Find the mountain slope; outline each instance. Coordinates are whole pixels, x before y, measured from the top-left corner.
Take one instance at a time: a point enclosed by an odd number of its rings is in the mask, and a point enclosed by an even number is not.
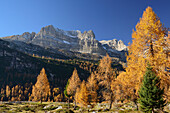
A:
[[[117,59],[124,61],[125,61],[125,57],[124,54],[126,51],[126,47],[123,43],[122,41],[118,41],[117,43],[113,44],[113,41],[99,41],[95,39],[95,36],[92,30],[83,32],[82,34],[79,30],[71,31],[66,31],[56,28],[55,28],[51,25],[44,27],[36,34],[33,32],[34,33],[30,33],[26,32],[21,35],[15,35],[7,37],[3,37],[2,39],[10,42],[14,45],[13,42],[17,46],[18,46],[17,50],[31,54],[36,54],[40,55],[40,53],[35,52],[40,49],[34,50],[33,48],[34,52],[28,51],[28,47],[31,50],[30,44],[37,45],[36,47],[38,47],[42,48],[49,51],[47,52],[57,53],[57,55],[64,55],[64,56],[72,58],[73,57],[77,57],[85,59],[97,60],[103,56],[105,56],[107,52],[111,57],[119,58]],[[22,50],[18,48],[23,48]]]
[[[5,87],[7,85],[13,86],[18,84],[23,86],[27,83],[29,84],[33,83],[33,85],[36,81],[37,76],[40,72],[40,70],[44,67],[47,73],[50,84],[53,87],[57,87],[64,88],[68,78],[70,78],[71,74],[75,67],[76,67],[79,73],[79,75],[81,79],[85,79],[89,76],[90,72],[89,70],[91,70],[95,69],[95,64],[91,62],[88,62],[88,66],[87,63],[85,66],[85,61],[64,60],[50,59],[44,59],[37,57],[33,57],[31,56],[11,48],[9,47],[10,43],[6,41],[0,40],[0,84],[1,84],[0,88],[3,87]]]

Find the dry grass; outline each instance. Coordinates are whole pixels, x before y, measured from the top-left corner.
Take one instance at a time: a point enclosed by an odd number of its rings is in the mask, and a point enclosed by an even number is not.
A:
[[[106,104],[98,104],[93,108],[83,108],[77,107],[76,110],[73,110],[73,104],[70,104],[70,109],[68,109],[68,107],[67,103],[61,102],[63,103],[51,102],[43,102],[42,104],[38,102],[33,102],[35,103],[29,102],[26,102],[22,103],[1,103],[0,106],[0,113],[2,112],[7,113],[48,113],[46,112],[53,113],[72,113],[72,111],[76,113],[81,113],[79,112],[88,113],[92,113],[94,111],[100,113],[142,113],[141,111],[137,111],[135,105],[134,107],[133,103],[127,103],[123,104],[117,103],[118,104],[113,104],[113,108],[111,110],[107,109],[108,107],[108,105]],[[165,111],[168,113],[170,112],[170,108],[169,107],[170,105],[168,105],[164,108],[164,112]],[[59,107],[62,109],[57,109]]]

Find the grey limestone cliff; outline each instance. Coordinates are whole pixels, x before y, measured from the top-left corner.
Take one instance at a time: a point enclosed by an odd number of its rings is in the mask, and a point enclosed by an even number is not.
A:
[[[16,44],[19,44],[19,42],[24,42],[24,43],[36,45],[41,47],[45,49],[50,49],[64,51],[69,52],[67,53],[72,53],[76,52],[84,54],[89,54],[103,56],[107,54],[105,53],[109,53],[110,56],[116,57],[122,59],[123,58],[123,54],[119,51],[125,50],[125,52],[127,48],[121,40],[117,41],[116,39],[107,41],[104,40],[99,42],[100,41],[96,40],[94,32],[91,30],[82,32],[78,30],[66,31],[62,30],[58,28],[54,28],[54,26],[51,25],[41,28],[40,32],[36,33],[30,33],[26,32],[21,35],[15,35],[7,37],[3,37],[2,39],[13,42]],[[22,44],[19,45],[22,46]]]

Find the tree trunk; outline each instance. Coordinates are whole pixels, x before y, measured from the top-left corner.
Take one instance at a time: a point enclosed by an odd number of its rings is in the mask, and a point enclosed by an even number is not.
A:
[[[152,113],[154,113],[154,108],[152,108]]]
[[[111,99],[110,104],[109,110],[110,108],[111,110],[112,106],[113,101]]]
[[[152,57],[154,57],[153,48],[153,44],[151,39],[150,42],[150,50]]]
[[[154,113],[154,110],[152,110],[152,113]]]
[[[70,104],[69,99],[68,97],[68,110],[70,108]]]
[[[74,111],[76,108],[76,100],[74,100]]]
[[[110,107],[109,107],[110,110],[112,108],[112,103],[113,103],[113,92],[110,90],[111,92],[110,92]],[[111,88],[110,88],[111,89]]]
[[[138,111],[138,107],[137,103],[135,103],[137,111]]]
[[[138,109],[137,98],[136,100],[135,98],[134,102],[136,106],[137,111]]]
[[[42,105],[42,93],[39,95],[41,95],[40,98],[40,102]]]
[[[113,93],[111,89],[111,81],[109,82],[109,87],[108,89],[110,93],[110,107],[109,107],[110,110],[112,108],[112,103],[113,103]],[[111,80],[111,79],[110,79]]]

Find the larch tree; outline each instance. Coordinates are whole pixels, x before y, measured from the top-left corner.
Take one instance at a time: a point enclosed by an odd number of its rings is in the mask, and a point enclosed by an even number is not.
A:
[[[170,65],[170,61],[168,61],[167,54],[167,49],[170,45],[169,44],[168,46],[166,34],[167,36],[167,30],[162,24],[160,21],[159,17],[155,14],[151,7],[147,7],[143,14],[142,18],[140,18],[140,20],[137,24],[135,30],[133,30],[132,36],[133,40],[131,45],[129,45],[127,59],[127,63],[126,72],[123,73],[118,76],[117,80],[122,82],[119,83],[124,85],[124,92],[129,92],[123,94],[127,95],[123,97],[129,97],[135,102],[136,102],[138,95],[139,85],[140,87],[143,77],[143,76],[146,70],[147,63],[151,64],[153,68],[153,71],[160,77],[161,81],[161,88],[165,87],[165,92],[166,94],[169,89],[170,83],[170,75],[168,70],[167,72],[167,69]]]
[[[53,88],[52,92],[53,100],[55,103],[57,101],[59,96],[58,96],[61,92],[59,88]]]
[[[5,91],[2,87],[1,89],[1,101],[3,101],[5,97]]]
[[[79,105],[79,106],[84,107],[88,107],[86,106],[90,104],[89,101],[89,93],[87,89],[85,81],[83,79],[83,81],[80,86],[80,88],[77,88],[76,92],[75,97],[76,100]]]
[[[141,86],[139,90],[139,100],[138,98],[140,105],[140,106],[142,110],[142,111],[152,113],[150,112],[154,113],[154,109],[158,109],[163,110],[163,108],[165,105],[165,100],[163,99],[164,89],[161,89],[160,86],[160,81],[159,76],[158,78],[152,70],[152,68],[149,64],[145,73],[144,78],[142,82]]]
[[[124,101],[126,97],[124,97],[128,95],[125,93],[129,93],[124,90],[125,89],[126,89],[125,85],[123,83],[125,82],[121,81],[120,80],[119,78],[118,80],[119,75],[115,80],[115,81],[112,82],[111,87],[112,90],[115,95],[115,102],[120,102],[118,101],[123,102]],[[121,75],[123,75],[122,72]],[[122,80],[122,78],[120,79]]]
[[[74,105],[74,109],[76,106],[76,102],[75,97],[76,89],[80,86],[81,82],[81,81],[78,75],[76,68],[75,68],[72,75],[69,80],[69,83],[67,87],[67,95],[71,95],[73,97],[75,106]]]
[[[110,101],[110,108],[108,109],[111,109],[114,98],[114,94],[111,88],[111,85],[114,80],[115,80],[117,73],[116,75],[116,70],[113,69],[111,63],[112,65],[112,60],[109,56],[108,53],[106,56],[101,59],[99,65],[95,74],[96,74],[100,87],[100,91],[102,94],[102,98],[106,99],[104,100],[106,101]]]
[[[7,84],[6,89],[6,95],[9,101],[11,94],[10,88]]]
[[[46,76],[45,70],[43,67],[42,69],[39,75],[38,75],[36,84],[33,86],[32,92],[32,96],[34,101],[40,101],[42,104],[42,101],[47,101],[48,96],[52,95],[51,94],[50,89],[50,85],[48,81],[47,74]]]
[[[96,77],[94,73],[91,73],[91,74],[87,80],[87,81],[86,85],[89,93],[89,101],[90,103],[94,103],[98,102],[98,96],[97,91],[99,87],[98,86]]]

